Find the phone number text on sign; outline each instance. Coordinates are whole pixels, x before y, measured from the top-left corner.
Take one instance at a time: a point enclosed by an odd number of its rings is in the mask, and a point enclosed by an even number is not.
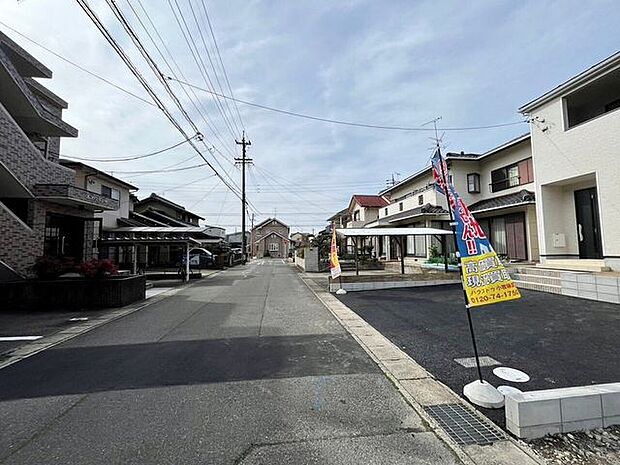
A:
[[[464,257],[462,260],[463,276],[463,284],[467,294],[470,306],[479,306],[516,299],[520,298],[520,294],[516,286],[494,252],[484,254],[470,257]]]

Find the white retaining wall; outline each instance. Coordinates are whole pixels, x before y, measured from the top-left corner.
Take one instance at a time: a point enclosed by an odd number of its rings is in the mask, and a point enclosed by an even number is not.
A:
[[[505,399],[505,408],[506,426],[509,431],[520,438],[537,438],[548,434],[563,433],[580,430],[586,430],[620,424],[620,383],[609,383],[596,385],[533,391],[507,395]]]

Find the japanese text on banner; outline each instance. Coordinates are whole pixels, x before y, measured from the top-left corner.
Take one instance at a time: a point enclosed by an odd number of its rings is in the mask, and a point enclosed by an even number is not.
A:
[[[456,232],[457,246],[461,259],[463,286],[466,292],[469,305],[473,307],[521,298],[519,291],[493,249],[480,225],[476,220],[463,200],[457,193],[451,182],[444,182],[447,177],[447,166],[437,149],[432,159],[434,179],[437,190],[447,194],[456,225]]]

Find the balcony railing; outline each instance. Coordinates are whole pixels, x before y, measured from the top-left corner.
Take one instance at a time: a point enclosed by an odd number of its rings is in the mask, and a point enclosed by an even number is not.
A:
[[[120,201],[109,198],[97,193],[68,184],[38,184],[34,186],[34,193],[36,197],[58,203],[69,205],[83,206],[90,207],[97,210],[118,210]]]

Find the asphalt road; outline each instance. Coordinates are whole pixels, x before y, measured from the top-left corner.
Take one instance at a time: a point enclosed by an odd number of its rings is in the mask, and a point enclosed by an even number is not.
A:
[[[620,335],[620,305],[599,302],[521,289],[521,300],[474,308],[472,314],[480,356],[491,356],[502,365],[520,369],[532,377],[528,383],[510,383],[495,376],[492,371],[496,366],[482,368],[484,378],[496,386],[511,385],[524,391],[615,382],[620,379],[620,364],[618,358]],[[454,359],[474,356],[460,284],[447,286],[358,292],[352,292],[338,298],[417,361],[440,380],[460,394],[464,385],[477,377],[476,368],[466,368],[456,363]],[[504,425],[504,410],[482,410],[499,425]]]
[[[172,296],[76,338],[0,370],[0,463],[13,464],[333,464],[453,464],[456,459],[409,407],[366,354],[298,278],[295,271],[281,260],[260,260],[248,266],[237,267],[191,285]]]

